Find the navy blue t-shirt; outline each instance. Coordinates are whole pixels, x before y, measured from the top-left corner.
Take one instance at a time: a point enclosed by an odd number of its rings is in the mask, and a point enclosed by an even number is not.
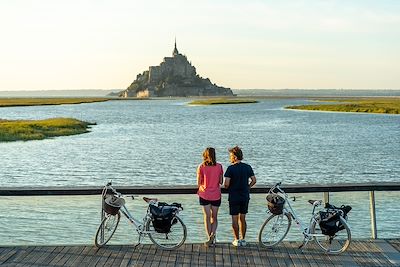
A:
[[[251,166],[245,163],[240,162],[229,166],[226,170],[224,176],[230,178],[230,184],[228,188],[229,198],[228,196],[228,201],[233,202],[237,202],[248,201],[250,198],[249,177],[254,176],[254,173]]]

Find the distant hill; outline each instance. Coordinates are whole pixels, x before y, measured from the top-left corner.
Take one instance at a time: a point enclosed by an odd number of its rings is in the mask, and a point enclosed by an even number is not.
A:
[[[119,94],[120,97],[156,97],[175,96],[179,97],[196,96],[234,96],[230,88],[225,88],[212,83],[209,79],[200,77],[196,72],[196,68],[187,60],[186,56],[179,53],[175,41],[175,46],[171,57],[165,57],[163,62],[158,66],[150,66],[148,70],[140,74],[138,74],[136,78],[128,88]]]
[[[0,97],[103,97],[110,96],[111,93],[120,92],[120,89],[111,90],[93,89],[84,89],[80,90],[39,90],[35,91],[35,90],[29,91],[31,90],[19,91],[0,91]]]
[[[391,90],[383,89],[379,90],[367,89],[362,90],[358,89],[233,89],[234,93],[241,96],[273,96],[286,97],[284,96],[293,97],[337,97],[341,96],[345,97],[349,97],[370,96],[368,97],[377,96],[400,96],[400,90]]]

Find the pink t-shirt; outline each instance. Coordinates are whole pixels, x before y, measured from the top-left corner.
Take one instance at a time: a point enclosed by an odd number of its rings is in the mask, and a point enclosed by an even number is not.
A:
[[[200,181],[200,185],[197,193],[201,198],[212,201],[221,199],[220,178],[223,174],[223,166],[217,162],[215,166],[207,166],[200,164],[197,170],[197,174]]]

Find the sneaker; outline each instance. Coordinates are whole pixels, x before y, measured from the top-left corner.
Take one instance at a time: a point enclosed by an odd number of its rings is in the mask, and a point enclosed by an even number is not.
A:
[[[240,246],[246,246],[247,244],[245,240],[244,239],[240,239],[242,240],[239,240],[240,244]]]
[[[233,246],[236,247],[241,246],[241,244],[239,240],[237,239],[235,239],[232,243]]]
[[[215,234],[213,233],[209,236],[209,240],[204,243],[205,246],[207,247],[211,246],[215,244]]]

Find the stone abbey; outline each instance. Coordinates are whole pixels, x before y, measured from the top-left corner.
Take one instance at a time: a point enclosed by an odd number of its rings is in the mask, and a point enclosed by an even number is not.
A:
[[[233,94],[230,88],[225,88],[212,83],[209,79],[200,77],[196,72],[196,68],[188,61],[186,56],[179,53],[175,42],[175,46],[173,50],[172,57],[165,57],[163,62],[158,66],[150,66],[149,69],[140,74],[138,74],[136,78],[128,88],[119,94],[120,97],[156,97],[175,96],[179,97],[196,96],[232,96]]]

